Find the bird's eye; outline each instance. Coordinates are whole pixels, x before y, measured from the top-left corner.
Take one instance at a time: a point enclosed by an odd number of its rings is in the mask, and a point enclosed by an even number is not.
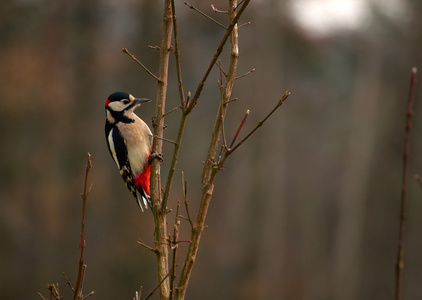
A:
[[[127,104],[131,101],[127,99],[123,100],[124,105],[125,104]]]

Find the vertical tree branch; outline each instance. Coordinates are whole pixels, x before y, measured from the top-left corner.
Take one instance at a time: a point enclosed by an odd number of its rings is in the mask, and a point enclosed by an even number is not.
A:
[[[181,104],[182,108],[186,105],[185,100],[183,85],[181,70],[180,55],[180,51],[178,41],[178,34],[176,18],[175,5],[174,0],[171,0],[172,10],[173,32],[175,49],[174,49],[176,65],[178,82],[180,101],[181,99]]]
[[[230,25],[227,29],[226,33],[223,38],[214,54],[210,64],[206,72],[200,82],[197,88],[190,104],[187,108],[188,113],[193,109],[196,104],[204,86],[205,82],[210,74],[212,69],[218,58],[222,52],[225,44],[227,40],[232,34],[232,32],[238,21],[240,17],[248,5],[251,0],[244,0],[242,5],[240,9],[236,11],[236,16],[232,19],[230,19]]]
[[[178,135],[176,141],[176,145],[174,149],[164,194],[162,204],[162,209],[165,210],[166,208],[175,169],[177,162],[187,117],[197,102],[203,87],[217,59],[222,52],[228,38],[231,34],[234,27],[243,12],[250,1],[250,0],[245,1],[237,14],[231,21],[230,25],[227,29],[226,33],[222,39],[203,77],[198,85],[197,89],[190,104],[185,100],[181,75],[180,58],[180,53],[178,43],[176,15],[174,9],[174,0],[172,2],[172,13],[173,27],[175,39],[175,53],[177,72],[182,111],[182,116],[179,125]]]
[[[155,237],[158,278],[158,282],[161,283],[159,288],[160,292],[160,299],[169,299],[170,290],[168,276],[169,272],[168,263],[167,228],[166,219],[166,211],[161,208],[161,186],[160,161],[156,159],[152,161],[151,176],[151,198],[153,205],[153,210],[155,222]],[[166,0],[164,4],[163,15],[163,25],[161,45],[160,50],[159,79],[157,88],[156,107],[156,124],[154,128],[154,137],[152,151],[154,153],[162,153],[162,141],[164,125],[164,120],[165,108],[168,80],[168,71],[172,31],[172,5],[171,0]]]
[[[84,189],[82,195],[82,212],[81,227],[80,236],[79,253],[80,251],[79,260],[79,264],[77,281],[74,290],[74,300],[81,299],[83,298],[82,291],[83,284],[86,267],[84,263],[84,259],[85,237],[85,219],[86,203],[88,195],[90,191],[91,187],[88,188],[88,175],[92,165],[91,156],[88,152],[88,156],[86,164],[86,168],[84,185]]]
[[[181,101],[182,114],[179,126],[176,142],[168,175],[164,194],[162,204],[162,209],[165,210],[167,206],[168,199],[170,192],[171,185],[174,175],[181,145],[182,140],[188,114],[186,110],[187,104],[184,94],[183,84],[181,71],[180,54],[179,46],[178,41],[178,35],[176,17],[175,7],[174,0],[171,0],[172,12],[173,29],[174,35],[175,53],[175,57],[177,73],[179,92],[180,101]]]
[[[202,175],[202,193],[200,206],[191,234],[191,241],[176,290],[175,299],[184,299],[198,249],[201,236],[205,226],[205,221],[213,190],[213,182],[218,169],[215,164],[214,160],[217,150],[222,129],[223,120],[226,113],[233,86],[235,79],[236,72],[239,53],[238,48],[238,40],[237,23],[236,12],[237,0],[229,0],[229,16],[230,22],[233,26],[230,36],[230,53],[229,70],[227,76],[225,85],[221,89],[221,96],[219,109],[217,113],[216,120],[212,134],[206,157]]]
[[[173,231],[173,238],[169,237],[169,243],[171,247],[173,254],[171,271],[170,278],[170,299],[174,298],[173,297],[174,291],[174,284],[176,276],[177,260],[178,241],[179,231],[179,226],[180,224],[179,217],[180,201],[178,201],[177,204],[176,212]]]
[[[402,282],[404,263],[404,240],[405,230],[406,208],[407,185],[408,173],[408,166],[410,147],[410,139],[411,121],[413,114],[413,109],[414,91],[416,83],[416,74],[417,70],[414,66],[411,73],[410,84],[407,107],[406,120],[405,130],[403,159],[402,180],[401,197],[400,218],[399,233],[398,250],[397,259],[395,264],[396,270],[396,291],[395,300],[401,300],[402,290]]]
[[[167,206],[168,199],[170,192],[171,185],[174,175],[179,154],[185,127],[188,114],[186,113],[185,108],[183,108],[182,115],[180,120],[178,132],[175,146],[173,152],[172,160],[170,166],[165,189],[162,204],[162,210],[165,210]]]

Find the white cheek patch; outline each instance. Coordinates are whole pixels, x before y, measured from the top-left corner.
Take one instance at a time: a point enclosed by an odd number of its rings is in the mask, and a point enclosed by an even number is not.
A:
[[[118,161],[117,158],[115,150],[112,136],[113,132],[114,129],[112,129],[109,134],[108,136],[108,140],[109,144],[113,159],[115,162],[118,168],[119,170],[120,168],[120,166]]]
[[[125,109],[127,105],[124,105],[122,102],[118,101],[113,101],[115,102],[110,102],[108,106],[114,111],[121,111]]]

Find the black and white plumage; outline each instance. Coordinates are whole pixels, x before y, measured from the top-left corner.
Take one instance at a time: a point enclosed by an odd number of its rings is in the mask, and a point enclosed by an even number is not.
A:
[[[149,161],[151,152],[152,142],[152,134],[147,124],[134,113],[134,109],[142,104],[150,101],[150,99],[136,98],[129,94],[124,92],[117,92],[110,95],[105,102],[106,117],[105,130],[105,135],[109,151],[120,172],[121,175],[127,187],[136,199],[141,210],[148,207],[150,195],[150,178],[151,166]]]

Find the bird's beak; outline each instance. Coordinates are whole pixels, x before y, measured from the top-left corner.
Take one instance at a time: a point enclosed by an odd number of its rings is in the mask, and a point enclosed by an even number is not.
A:
[[[136,105],[141,105],[142,103],[146,103],[151,101],[151,99],[143,98],[134,98],[133,104]]]

